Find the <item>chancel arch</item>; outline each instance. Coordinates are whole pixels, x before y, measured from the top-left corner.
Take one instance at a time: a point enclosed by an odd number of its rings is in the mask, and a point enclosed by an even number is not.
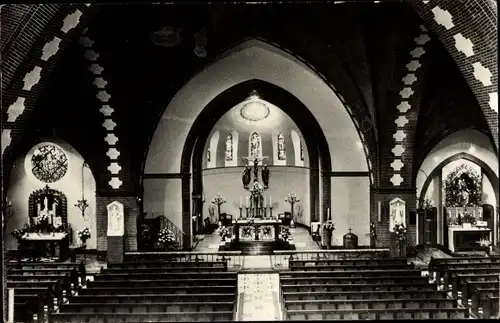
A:
[[[87,241],[87,249],[96,250],[97,244],[96,199],[96,182],[91,170],[80,153],[66,142],[57,138],[48,138],[42,140],[17,158],[11,172],[9,186],[7,190],[7,198],[11,206],[11,215],[6,221],[7,242],[6,250],[17,250],[17,241],[12,237],[11,232],[17,229],[23,228],[26,224],[33,224],[37,221],[37,217],[41,214],[49,218],[49,223],[55,225],[60,221],[63,225],[68,225],[70,235],[69,240],[78,243],[77,232],[85,228],[90,229],[91,237]],[[77,206],[84,198],[88,205],[83,211]]]
[[[260,95],[275,97],[272,92],[281,90],[287,92],[296,104],[306,108],[311,118],[306,118],[284,104],[277,104],[294,120],[313,120],[317,127],[308,126],[308,130],[304,129],[297,123],[304,138],[311,165],[318,165],[317,158],[320,152],[308,148],[320,145],[324,150],[321,159],[322,171],[329,177],[332,171],[336,171],[335,186],[356,184],[356,188],[366,192],[366,201],[359,203],[353,200],[344,202],[339,208],[339,217],[354,215],[366,217],[362,231],[368,230],[369,198],[369,170],[364,152],[358,148],[360,137],[347,111],[333,90],[313,71],[291,55],[267,43],[252,39],[233,48],[190,80],[173,98],[160,119],[152,139],[145,164],[144,173],[165,174],[181,173],[177,178],[144,180],[144,207],[146,211],[151,209],[160,210],[169,215],[174,223],[181,224],[184,229],[190,226],[184,219],[190,219],[190,207],[189,198],[178,199],[180,195],[182,178],[197,177],[200,171],[195,169],[190,173],[191,156],[196,138],[207,138],[214,121],[235,105],[245,100],[256,88]],[[239,95],[230,94],[232,105],[226,103],[217,108],[218,112],[215,117],[208,107],[210,103],[219,101],[214,99],[230,88],[233,93],[236,87],[243,89]],[[331,203],[325,203],[320,211],[319,202],[313,205],[315,209],[312,213],[319,218],[324,214]],[[341,175],[350,172],[366,172],[366,180],[357,177],[354,184],[350,178]],[[154,197],[159,191],[164,196],[170,192],[172,197],[167,200]],[[318,188],[314,188],[314,200],[319,197]],[[328,185],[328,192],[323,192],[330,198],[332,186]],[[323,143],[313,140],[319,136],[324,136]],[[195,192],[201,188],[194,187],[186,191]],[[205,90],[201,94],[197,89],[202,85]],[[193,164],[198,164],[194,159],[202,157],[193,157]],[[341,228],[347,230],[347,223]],[[205,145],[198,141],[200,147]]]

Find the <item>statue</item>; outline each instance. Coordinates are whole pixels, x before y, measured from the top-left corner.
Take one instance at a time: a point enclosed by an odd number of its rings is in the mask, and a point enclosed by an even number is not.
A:
[[[254,160],[254,170],[253,168],[254,176],[254,182],[258,181],[258,160],[256,157]]]
[[[250,166],[247,165],[243,171],[242,178],[243,185],[245,189],[247,189],[250,182],[251,172]]]
[[[264,168],[262,170],[262,177],[264,185],[264,188],[267,189],[269,184],[269,168],[268,170],[267,165],[264,165]]]
[[[124,208],[122,203],[115,201],[107,205],[108,217],[108,236],[124,236]]]

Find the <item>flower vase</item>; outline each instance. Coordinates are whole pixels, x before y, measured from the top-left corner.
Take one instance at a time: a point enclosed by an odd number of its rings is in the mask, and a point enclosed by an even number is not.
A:
[[[462,227],[468,229],[470,229],[472,226],[472,224],[470,223],[462,223]]]

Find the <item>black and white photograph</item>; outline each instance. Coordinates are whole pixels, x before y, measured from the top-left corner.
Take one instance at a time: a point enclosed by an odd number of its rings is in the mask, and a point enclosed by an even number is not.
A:
[[[0,4],[1,155],[2,271],[3,323],[135,323],[158,322],[426,320],[500,319],[500,213],[498,85],[498,9],[496,0],[194,1],[147,2]]]

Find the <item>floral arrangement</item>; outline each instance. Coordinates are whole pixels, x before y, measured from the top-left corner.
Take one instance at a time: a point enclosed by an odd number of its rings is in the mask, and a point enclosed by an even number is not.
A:
[[[297,195],[293,192],[292,192],[285,198],[285,202],[287,202],[291,204],[293,204],[299,202],[300,202],[300,200]]]
[[[227,202],[228,201],[219,194],[221,193],[217,193],[217,194],[211,201],[211,203],[216,205],[219,206]]]
[[[263,228],[263,236],[268,237],[272,236],[271,235],[271,227],[266,226],[264,227]]]
[[[164,244],[167,245],[173,244],[175,241],[175,236],[173,232],[171,230],[164,228],[158,234],[158,240],[159,242]]]
[[[38,223],[47,222],[48,222],[49,216],[46,214],[41,214],[37,216],[36,219]]]
[[[335,230],[335,223],[330,219],[329,219],[325,222],[324,222],[322,226],[324,230],[331,231]]]
[[[21,229],[16,229],[13,231],[11,233],[14,238],[19,241],[24,235],[27,231],[26,227]]]
[[[464,223],[470,223],[474,225],[475,224],[477,220],[476,219],[471,213],[466,210],[464,210],[464,212],[462,216],[461,217],[461,222]]]
[[[398,244],[406,242],[407,238],[406,236],[407,232],[407,231],[406,227],[402,224],[396,224],[393,229],[394,232],[396,233],[397,241]]]
[[[223,239],[225,239],[227,237],[231,237],[231,233],[229,229],[227,227],[223,226],[224,227],[220,228],[219,232],[219,236]]]
[[[260,182],[254,182],[254,183],[250,191],[253,196],[258,196],[262,195],[263,191],[264,191],[262,187],[259,183]]]
[[[435,206],[433,206],[433,202],[429,199],[427,198],[426,197],[420,205],[420,209],[431,209]]]
[[[84,229],[77,231],[77,235],[80,240],[84,243],[89,239],[90,239],[91,236],[89,228],[85,227]]]
[[[473,169],[469,165],[463,164],[448,174],[445,179],[443,185],[444,183],[445,207],[452,207],[477,206],[481,204],[482,196],[482,180],[479,174]]]

